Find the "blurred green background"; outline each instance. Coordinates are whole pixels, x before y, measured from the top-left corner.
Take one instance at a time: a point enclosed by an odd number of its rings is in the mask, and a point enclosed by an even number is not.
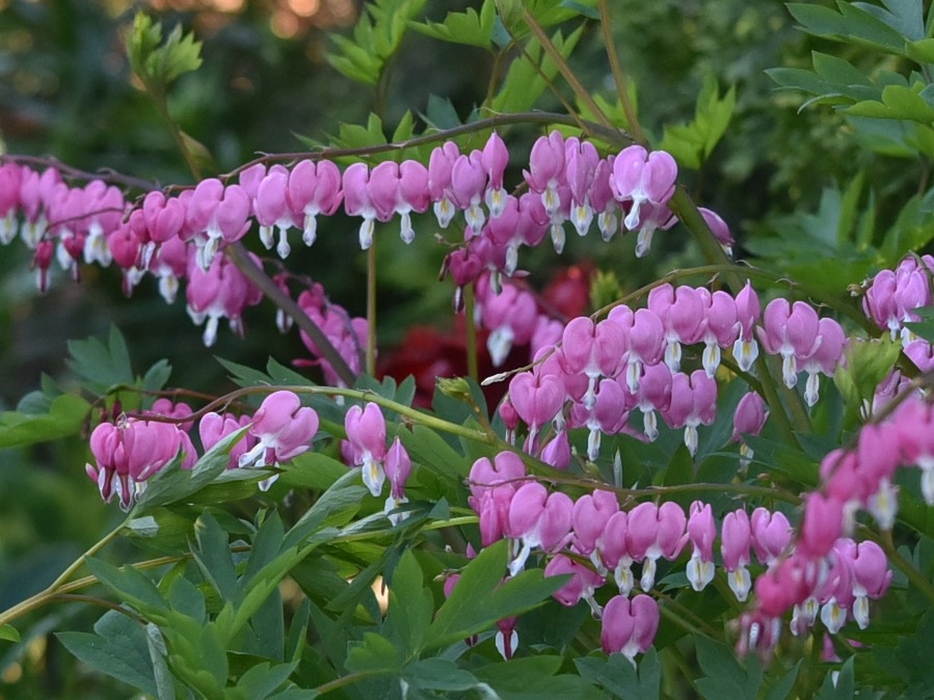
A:
[[[118,0],[0,0],[0,151],[53,157],[89,172],[109,168],[161,184],[192,182],[170,136],[153,106],[131,77],[120,37],[138,6],[153,12],[169,27],[180,23],[204,42],[202,69],[182,77],[171,94],[170,110],[183,129],[208,147],[223,173],[263,152],[301,150],[296,133],[323,140],[343,122],[363,123],[374,106],[372,93],[331,69],[325,55],[334,48],[327,32],[348,30],[361,10],[353,0],[164,0],[138,5]],[[833,196],[861,172],[868,173],[859,197],[874,193],[879,231],[890,224],[896,208],[927,179],[927,163],[873,152],[868,135],[826,108],[797,110],[804,97],[779,90],[763,71],[776,66],[809,67],[811,50],[838,51],[796,31],[782,3],[775,0],[660,0],[651,3],[623,0],[614,3],[614,34],[625,66],[637,86],[640,120],[657,140],[666,126],[690,120],[704,80],[714,76],[721,91],[736,87],[737,105],[728,131],[703,169],[681,175],[699,203],[718,211],[733,228],[739,258],[757,253],[778,271],[801,271],[789,239],[814,237],[814,211],[834,226]],[[59,274],[46,296],[37,295],[28,253],[17,243],[3,249],[0,260],[0,407],[10,408],[48,372],[66,389],[71,382],[64,365],[67,340],[104,334],[112,322],[126,335],[138,373],[163,356],[175,367],[170,384],[219,393],[231,388],[213,355],[261,367],[270,353],[284,364],[306,354],[294,332],[284,339],[276,331],[268,302],[247,312],[247,338],[240,340],[223,328],[216,346],[206,351],[180,300],[168,307],[147,279],[128,301],[122,295],[117,271],[84,267],[80,285]],[[116,506],[104,506],[82,469],[89,452],[81,440],[28,449],[0,451],[0,609],[45,586],[61,569],[116,521]],[[445,44],[411,32],[393,62],[382,114],[388,135],[405,112],[426,113],[431,95],[449,99],[462,120],[483,100],[492,62],[482,50]],[[380,242],[380,346],[387,355],[412,322],[450,326],[451,283],[435,281],[444,251],[431,242],[431,224],[425,221],[414,246],[403,247],[390,223]],[[84,676],[47,632],[77,610],[65,605],[33,621],[36,640],[0,657],[2,697],[118,697],[123,690]],[[545,282],[559,268],[583,261],[616,274],[624,290],[631,290],[669,270],[702,261],[684,231],[658,234],[650,257],[635,261],[632,237],[606,246],[596,238],[572,237],[560,260],[545,248],[520,258],[535,282]],[[362,315],[365,257],[356,250],[356,224],[339,216],[322,223],[315,247],[293,251],[292,268],[322,282],[333,300]],[[610,97],[613,85],[598,26],[587,27],[571,64],[591,91]],[[508,181],[519,183],[522,160],[539,132],[518,127],[504,135],[516,155]],[[479,2],[428,1],[425,14],[435,20]],[[858,265],[846,274],[867,273],[884,261],[857,256]],[[96,612],[85,609],[67,626],[82,627],[93,621]],[[876,57],[854,54],[846,57],[860,67],[875,66]],[[547,94],[535,107],[560,111],[559,99]],[[828,249],[827,260],[856,252]]]

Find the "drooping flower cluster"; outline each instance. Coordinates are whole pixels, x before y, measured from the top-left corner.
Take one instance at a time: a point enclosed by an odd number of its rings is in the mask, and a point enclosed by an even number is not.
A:
[[[242,332],[242,310],[262,297],[229,263],[218,261],[218,252],[244,238],[256,221],[261,242],[284,258],[290,254],[289,230],[300,228],[304,244],[311,245],[317,237],[317,217],[333,215],[342,204],[347,215],[361,218],[360,247],[372,246],[375,222],[387,222],[399,216],[403,241],[411,242],[415,235],[410,215],[434,208],[439,225],[446,229],[457,211],[465,212],[465,243],[449,256],[446,267],[459,287],[478,280],[486,270],[495,273],[494,288],[500,274],[510,275],[516,270],[520,245],[537,246],[549,232],[557,249],[563,248],[565,222],[570,220],[579,234],[585,236],[595,216],[605,240],[619,231],[619,215],[624,215],[624,230],[639,230],[638,254],[645,254],[653,230],[670,227],[675,221],[666,204],[673,192],[678,168],[670,155],[633,146],[602,160],[592,144],[554,132],[537,140],[524,178],[529,191],[519,197],[506,193],[503,176],[510,157],[503,140],[494,132],[482,149],[463,154],[455,143],[447,142],[433,150],[428,167],[414,160],[351,165],[343,173],[330,160],[303,160],[291,166],[255,164],[241,171],[237,183],[209,177],[174,197],[159,191],[149,192],[138,206],[130,203],[119,189],[96,179],[81,187],[70,187],[54,167],[39,173],[13,162],[0,163],[0,243],[9,243],[18,236],[32,251],[41,289],[46,290],[53,258],[77,279],[80,261],[108,266],[115,261],[123,271],[124,290],[128,295],[148,272],[158,278],[161,293],[171,304],[183,279],[187,280],[189,309],[196,324],[208,319],[204,343],[213,343],[218,318],[227,317],[236,332]]]
[[[483,547],[505,537],[513,543],[508,575],[517,576],[534,554],[546,557],[545,575],[571,574],[572,579],[553,595],[561,603],[571,607],[584,599],[603,622],[603,644],[607,652],[620,651],[631,658],[650,647],[658,622],[658,606],[648,595],[655,586],[659,561],[680,562],[686,549],[691,552],[684,569],[692,589],[702,591],[713,581],[716,565],[722,566],[737,601],[746,602],[754,582],[750,570],[755,555],[757,610],[776,619],[797,604],[790,626],[794,634],[806,634],[819,615],[830,633],[838,633],[847,619],[854,619],[862,629],[868,624],[868,601],[883,596],[892,577],[884,553],[873,541],[858,544],[816,517],[833,517],[822,504],[807,502],[797,544],[788,518],[781,512],[759,507],[750,514],[743,507],[724,514],[719,529],[711,505],[695,500],[687,513],[675,502],[644,502],[623,511],[614,493],[598,489],[575,500],[558,491],[551,491],[528,475],[517,454],[502,451],[494,459],[478,458],[470,471],[471,506],[478,513]],[[602,609],[595,597],[597,592],[612,581],[618,593]],[[808,561],[806,572],[794,568]],[[638,578],[632,566],[640,565]],[[632,597],[637,586],[643,593]]]
[[[108,502],[116,495],[123,510],[129,510],[136,498],[145,491],[146,481],[179,457],[182,469],[192,469],[199,456],[189,434],[194,424],[188,418],[193,412],[185,403],[175,404],[160,398],[150,410],[138,417],[120,415],[115,422],[101,422],[90,436],[90,447],[96,463],[85,465],[88,476],[97,483],[103,499]],[[198,423],[198,433],[203,449],[207,452],[226,437],[238,431],[243,433],[230,450],[229,468],[256,468],[276,466],[307,451],[318,430],[318,414],[311,408],[302,406],[299,397],[291,391],[276,391],[267,396],[253,416],[211,413],[205,414]],[[266,490],[276,478],[275,474],[259,483]]]
[[[648,297],[647,308],[633,310],[624,304],[616,307],[599,323],[585,316],[572,319],[562,330],[559,341],[538,348],[533,369],[512,376],[508,401],[529,430],[525,448],[541,456],[545,452],[536,439],[553,424],[555,440],[566,440],[565,429],[583,427],[589,429],[588,459],[598,458],[601,435],[632,431],[628,419],[637,410],[642,414],[644,439],[653,440],[658,436],[657,419],[659,413],[670,428],[684,429],[685,443],[692,455],[697,449],[698,427],[714,423],[718,393],[715,377],[721,362],[721,351],[731,348],[736,365],[748,372],[759,351],[757,337],[766,353],[783,356],[785,385],[795,387],[799,368],[808,375],[805,399],[812,406],[819,398],[819,374],[832,374],[843,357],[845,336],[839,324],[831,318],[819,318],[813,308],[801,301],[791,307],[781,298],[770,303],[762,315],[756,294],[749,283],[734,297],[725,292],[665,284],[654,288]],[[737,412],[740,422],[737,434],[759,434],[767,414],[761,401],[746,399]],[[514,298],[509,317],[498,326],[503,337],[516,337],[515,327],[531,329],[534,305],[527,312]],[[691,372],[682,371],[683,347],[701,347],[699,368]],[[548,460],[553,466],[566,467],[566,462]],[[542,339],[558,338],[556,329]]]

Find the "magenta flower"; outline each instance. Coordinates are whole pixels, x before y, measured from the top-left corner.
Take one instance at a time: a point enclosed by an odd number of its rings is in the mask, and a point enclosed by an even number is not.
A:
[[[754,509],[750,521],[752,543],[759,562],[767,566],[771,566],[784,554],[791,543],[793,531],[787,517],[779,511],[772,512],[763,507]]]
[[[760,316],[761,308],[757,295],[748,279],[746,284],[736,297],[736,305],[738,332],[738,336],[733,346],[732,354],[741,370],[748,372],[758,356],[758,344],[756,340],[754,330]]]
[[[190,251],[187,270],[188,284],[186,291],[187,311],[193,322],[197,325],[205,324],[203,339],[205,346],[210,347],[215,342],[220,318],[227,317],[231,329],[239,335],[243,335],[242,313],[246,307],[258,304],[262,299],[262,292],[251,283],[235,265],[224,256],[215,256],[206,270],[202,268],[198,260],[200,254]]]
[[[640,586],[644,592],[650,590],[654,585],[658,558],[664,558],[670,562],[677,558],[687,541],[686,527],[687,521],[683,510],[678,504],[668,501],[659,506],[650,502],[641,503],[629,512],[627,535],[628,552],[634,561],[643,561],[643,568]]]
[[[428,171],[429,175],[428,188],[430,199],[433,203],[433,209],[439,225],[442,229],[447,228],[456,213],[456,209],[453,201],[452,182],[452,173],[454,164],[460,155],[457,145],[452,141],[447,141],[441,146],[437,147],[432,151],[429,161]]]
[[[692,456],[696,454],[698,443],[698,425],[711,425],[716,418],[717,382],[708,376],[704,370],[694,370],[690,376],[680,372],[672,375],[672,396],[670,405],[663,415],[668,424],[673,428],[684,428],[684,442]]]
[[[512,539],[521,541],[521,548],[509,565],[510,575],[515,576],[522,570],[533,548],[540,548],[546,552],[556,552],[566,543],[570,536],[573,503],[567,495],[561,492],[554,492],[549,495],[546,488],[538,482],[524,483],[516,492],[509,505],[508,526],[504,531],[505,535]]]
[[[688,539],[692,546],[692,554],[686,569],[687,577],[694,590],[700,592],[713,580],[714,575],[713,550],[713,544],[717,534],[711,506],[695,500],[691,505],[687,526]]]
[[[191,468],[196,460],[195,451],[187,435],[172,423],[139,420],[130,418],[118,425],[103,423],[97,426],[90,436],[90,447],[95,459],[95,465],[86,464],[86,474],[97,483],[103,500],[108,503],[116,494],[124,511],[129,510],[135,500],[145,489],[146,481],[176,458],[181,451],[185,456],[182,468]]]
[[[303,217],[303,241],[308,247],[313,244],[317,235],[317,215],[330,216],[336,211],[343,199],[341,174],[337,166],[329,161],[320,161],[302,160],[289,173],[287,188],[287,197],[293,212],[298,217]]]
[[[352,406],[346,413],[344,423],[348,441],[351,446],[354,465],[361,466],[363,481],[374,497],[380,494],[385,478],[383,463],[387,455],[386,439],[387,435],[385,419],[379,406],[369,401],[363,409],[358,405]]]
[[[649,596],[640,594],[630,600],[622,595],[616,596],[608,601],[603,611],[601,641],[606,654],[621,653],[635,666],[635,654],[647,652],[654,640],[660,620],[660,613],[657,602]]]
[[[682,352],[681,344],[693,344],[701,339],[701,324],[705,315],[703,300],[695,289],[687,286],[680,286],[676,289],[667,283],[651,290],[648,297],[647,308],[655,313],[662,322],[665,332],[665,362],[673,373],[679,372]]]
[[[583,236],[587,234],[594,217],[594,212],[590,202],[590,195],[597,166],[600,159],[596,148],[590,142],[581,142],[577,137],[570,137],[565,142],[565,179],[571,194],[570,213],[570,219],[579,235]]]
[[[759,337],[766,352],[772,354],[780,354],[783,359],[783,381],[788,388],[793,388],[797,382],[798,363],[813,355],[818,346],[819,319],[815,310],[806,303],[798,301],[791,305],[785,298],[777,298],[768,304],[763,315],[763,328],[759,329]]]
[[[738,403],[734,413],[732,442],[741,442],[740,451],[740,470],[745,470],[754,456],[754,452],[743,439],[744,435],[759,436],[769,414],[765,401],[757,392],[751,391],[743,395]]]
[[[643,430],[646,437],[649,441],[654,441],[658,436],[657,420],[656,411],[666,412],[670,406],[672,397],[672,373],[666,364],[660,363],[645,366],[639,383],[639,387],[634,396],[636,405],[643,414]]]
[[[185,203],[187,207],[185,240],[194,240],[198,250],[197,258],[198,266],[203,270],[208,270],[220,248],[243,237],[250,228],[249,216],[251,209],[250,197],[240,185],[225,186],[216,178],[209,178],[200,182]]]
[[[222,415],[215,412],[211,412],[204,415],[199,422],[199,434],[203,448],[207,451],[212,448],[225,437],[251,424],[252,418],[247,415],[243,415],[238,418],[232,414],[226,413]],[[246,432],[239,441],[230,448],[228,469],[239,467],[239,459],[256,444],[256,438]]]
[[[549,561],[544,570],[545,577],[571,574],[571,579],[563,586],[552,594],[557,601],[567,607],[574,607],[581,599],[586,600],[592,611],[595,618],[599,619],[601,612],[600,607],[593,597],[595,590],[603,585],[604,578],[593,570],[573,559],[563,554],[558,554]]]
[[[839,323],[829,318],[821,318],[819,322],[818,338],[817,345],[811,355],[803,358],[803,369],[808,375],[805,392],[805,399],[809,407],[815,405],[819,398],[819,373],[829,376],[833,375],[838,365],[842,361],[846,342],[846,337]]]
[[[616,156],[610,181],[616,200],[623,203],[632,202],[629,211],[624,220],[624,226],[629,230],[639,229],[636,251],[637,258],[644,256],[650,247],[652,235],[657,228],[668,228],[675,222],[666,205],[674,192],[678,171],[676,162],[671,155],[663,151],[656,151],[649,154],[642,146],[634,145],[626,148]]]
[[[529,372],[525,372],[514,375],[509,385],[509,395],[511,403],[518,415],[529,427],[528,442],[534,445],[538,431],[552,421],[563,407],[566,395],[564,386],[558,378],[552,375],[540,375]]]
[[[596,399],[596,385],[598,377],[614,377],[619,374],[624,359],[623,355],[626,345],[625,331],[619,324],[607,318],[596,325],[589,317],[579,317],[570,321],[565,328],[562,339],[562,345],[557,355],[563,371],[570,375],[584,373],[588,379],[588,386],[582,402],[586,409],[592,409]]]
[[[504,173],[509,160],[509,153],[501,137],[494,130],[488,139],[481,156],[481,162],[488,178],[489,184],[486,190],[484,201],[489,211],[492,219],[498,218],[504,210],[506,202],[508,196],[503,186]]]
[[[604,549],[604,537],[608,521],[620,510],[616,495],[612,492],[598,489],[591,494],[586,494],[582,496],[575,502],[572,513],[572,527],[574,534],[574,547],[582,555],[589,556],[598,572],[602,575],[606,574],[607,568],[602,560],[600,552]]]
[[[266,249],[271,249],[275,243],[273,228],[278,230],[278,242],[276,249],[281,258],[287,258],[291,250],[287,238],[288,230],[298,224],[288,196],[289,171],[281,165],[274,165],[259,183],[253,202],[253,206],[256,218],[260,225],[259,236]]]
[[[698,207],[698,209],[720,246],[728,256],[732,256],[732,247],[735,241],[726,222],[715,212],[704,207]]]
[[[721,348],[726,348],[731,346],[737,338],[737,314],[735,300],[727,293],[719,290],[711,293],[704,287],[697,289],[703,303],[704,309],[703,320],[699,329],[700,339],[706,345],[702,357],[702,364],[709,377],[713,378],[720,364],[721,356]]]
[[[751,588],[751,578],[747,568],[750,561],[750,547],[752,543],[752,536],[749,518],[744,509],[738,509],[725,515],[721,529],[721,554],[724,567],[727,572],[728,584],[739,602],[744,602],[747,598]]]
[[[405,485],[411,472],[411,459],[397,436],[387,451],[383,467],[385,474],[391,485],[390,494],[385,503],[384,511],[392,524],[396,525],[408,516],[408,512],[390,513],[395,509],[408,502],[405,493]]]
[[[368,166],[364,163],[353,163],[344,171],[342,180],[343,198],[344,209],[349,216],[359,216],[363,218],[359,231],[359,242],[362,250],[366,250],[372,246],[375,227],[375,221],[378,215],[378,211],[371,195],[370,188],[370,182],[371,174]]]
[[[514,345],[525,345],[529,343],[538,318],[537,305],[534,297],[528,292],[520,289],[512,284],[506,284],[498,294],[478,289],[478,295],[481,308],[481,318],[483,325],[491,331],[486,343],[495,368],[502,365]]]
[[[257,439],[257,444],[238,459],[239,467],[263,467],[285,462],[309,450],[319,426],[319,420],[316,412],[311,408],[301,406],[301,401],[297,395],[289,391],[282,390],[274,392],[267,396],[254,414],[248,433]],[[260,483],[261,489],[266,490],[275,479],[276,475]]]
[[[411,243],[415,236],[410,217],[412,212],[421,213],[427,210],[429,202],[428,187],[428,169],[417,161],[407,160],[400,164],[390,161],[385,161],[373,168],[369,183],[370,196],[377,213],[377,218],[381,221],[389,220],[395,213],[401,216],[401,238],[407,244]]]
[[[842,558],[847,562],[853,573],[852,584],[853,604],[851,610],[853,618],[862,630],[867,628],[869,621],[869,599],[878,599],[885,595],[893,576],[893,572],[889,569],[886,555],[879,545],[871,541],[865,541],[858,544],[849,539],[843,539],[837,542],[837,548]]]

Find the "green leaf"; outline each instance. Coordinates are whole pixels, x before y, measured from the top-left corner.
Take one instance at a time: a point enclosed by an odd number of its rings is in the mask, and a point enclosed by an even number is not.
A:
[[[0,414],[0,448],[39,443],[77,434],[82,430],[90,410],[90,404],[78,395],[64,394],[52,400],[48,413],[43,415],[33,415],[15,411],[8,411]]]
[[[155,680],[145,633],[141,625],[125,615],[114,611],[108,611],[94,625],[95,633],[63,632],[55,634],[68,651],[83,663],[96,670],[123,682],[149,695],[157,696],[158,690]]]
[[[154,621],[158,622],[165,619],[165,614],[168,610],[167,604],[159,590],[152,580],[132,566],[118,568],[99,559],[89,558],[86,563],[90,571],[98,580],[121,600],[129,604]]]
[[[882,89],[882,102],[871,100],[861,101],[843,110],[847,115],[887,119],[902,119],[927,124],[934,122],[934,108],[919,94],[922,87],[918,84],[912,88],[895,85],[889,85]]]
[[[797,663],[776,683],[770,689],[766,700],[786,700],[792,692],[796,680],[800,671],[803,660],[799,659]]]
[[[387,639],[372,632],[365,632],[362,642],[358,642],[352,645],[348,651],[346,663],[347,669],[352,672],[373,674],[382,673],[396,673],[401,669],[402,660],[395,646]]]
[[[828,671],[824,681],[817,695],[814,696],[814,700],[851,700],[854,696],[855,687],[854,668],[854,662],[855,656],[851,656],[843,665],[838,674]]]
[[[649,700],[659,697],[661,676],[661,669],[654,648],[640,659],[637,670],[623,654],[613,654],[606,658],[586,657],[575,659],[574,663],[582,677],[602,687],[615,696],[624,700]]]
[[[832,40],[852,43],[899,56],[905,55],[905,38],[897,31],[884,22],[858,6],[837,0],[837,11],[827,7],[802,3],[791,3],[787,5],[788,10],[806,32]]]
[[[710,155],[728,127],[736,102],[735,87],[731,87],[721,99],[715,77],[711,73],[705,81],[697,100],[694,120],[687,124],[666,126],[659,148],[670,152],[681,165],[698,170]]]
[[[4,640],[14,642],[19,642],[21,638],[18,630],[10,624],[0,625],[0,640]]]
[[[864,2],[854,2],[853,5],[873,15],[892,28],[906,39],[917,40],[925,37],[925,25],[923,15],[922,0],[882,0],[883,7]]]
[[[496,14],[494,0],[485,0],[479,13],[474,8],[469,8],[464,12],[449,12],[442,23],[431,22],[421,23],[412,22],[410,26],[417,31],[426,35],[451,43],[471,45],[487,49],[491,47]]]
[[[202,62],[200,54],[202,43],[195,40],[193,33],[183,33],[181,26],[176,25],[163,44],[162,39],[163,34],[162,25],[139,11],[135,16],[133,25],[126,35],[127,52],[133,70],[147,85],[161,91],[182,74],[197,70]]]
[[[491,101],[490,108],[495,113],[529,111],[548,86],[548,82],[553,81],[558,71],[558,67],[551,58],[543,54],[541,46],[535,38],[530,38],[527,42],[524,52],[512,61],[500,89]],[[582,34],[583,25],[573,32],[565,39],[561,32],[555,33],[550,39],[562,57],[567,58],[573,50]]]
[[[762,677],[762,669],[753,656],[746,660],[747,668],[743,668],[737,660],[733,650],[721,643],[701,634],[694,634],[698,663],[705,676],[696,680],[696,686],[705,697],[721,700],[754,700],[757,696]]]
[[[320,452],[309,451],[292,459],[288,464],[284,465],[280,480],[289,486],[320,490],[326,490],[340,478],[348,474],[348,467],[343,463]]]
[[[69,341],[67,345],[70,357],[65,364],[74,372],[89,383],[93,389],[102,393],[117,385],[134,383],[135,379],[133,374],[125,341],[116,326],[111,326],[108,342],[106,346],[96,338],[78,341]]]
[[[541,569],[526,571],[508,580],[503,581],[507,569],[508,542],[502,540],[484,550],[466,566],[457,585],[451,595],[441,607],[427,632],[424,647],[426,649],[444,646],[486,630],[498,620],[535,608],[554,592],[566,583],[566,577],[555,577],[543,578]]]
[[[233,600],[237,590],[237,574],[231,553],[228,535],[209,512],[203,512],[196,521],[194,529],[197,548],[190,548],[193,558],[207,580],[225,602]]]
[[[431,691],[463,692],[479,686],[481,684],[474,675],[468,671],[461,669],[452,661],[439,658],[429,658],[406,665],[402,673],[403,680],[413,689]]]
[[[236,687],[245,691],[247,697],[251,700],[261,700],[268,697],[285,683],[296,667],[297,663],[277,664],[262,663],[253,666],[240,677]]]
[[[267,516],[265,520],[254,536],[246,568],[238,585],[238,592],[242,592],[251,581],[262,573],[265,567],[277,557],[283,549],[284,529],[281,519],[276,511],[272,511]]]
[[[199,655],[197,661],[198,668],[208,672],[220,687],[225,686],[229,672],[229,666],[226,652],[218,637],[216,627],[212,624],[207,624],[202,629],[199,644]]]
[[[909,57],[919,63],[926,64],[934,63],[934,38],[928,38],[917,41],[913,41],[906,44],[906,49]]]
[[[434,604],[431,592],[424,585],[422,571],[411,549],[407,549],[396,565],[387,581],[389,588],[389,606],[384,628],[401,641],[400,650],[405,657],[416,656],[420,650],[434,610]]]

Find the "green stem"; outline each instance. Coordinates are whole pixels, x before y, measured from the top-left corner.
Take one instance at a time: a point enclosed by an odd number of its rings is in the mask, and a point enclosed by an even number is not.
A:
[[[543,49],[554,62],[560,72],[576,96],[605,128],[613,129],[614,125],[595,101],[590,91],[583,86],[563,56],[543,28],[528,10],[522,9],[523,21],[539,42]]]
[[[108,533],[81,555],[58,576],[47,588],[0,613],[0,626],[6,624],[31,611],[40,607],[65,591],[67,580],[82,567],[89,558],[93,556],[113,540],[127,525],[129,518],[128,516],[121,524]]]
[[[368,326],[365,365],[367,374],[375,377],[376,359],[376,317],[377,291],[376,282],[377,276],[376,243],[375,239],[367,251],[367,301],[366,305]]]
[[[381,675],[385,672],[381,671],[368,671],[366,672],[358,672],[349,674],[338,678],[318,686],[313,691],[318,695],[322,695],[334,690],[340,689],[345,686],[370,677]]]
[[[612,31],[612,21],[609,0],[600,0],[599,5],[601,24],[606,50],[617,92],[628,126],[636,142],[646,146],[647,142],[639,124],[636,110],[629,97],[626,78],[616,49]]]
[[[586,133],[611,145],[621,148],[631,145],[634,139],[625,132],[614,127],[585,120],[565,114],[536,111],[496,115],[444,130],[421,135],[404,141],[356,148],[323,148],[314,152],[297,152],[268,153],[247,162],[223,175],[221,179],[228,179],[257,164],[294,161],[309,158],[331,160],[350,157],[362,157],[389,152],[403,152],[408,149],[440,142],[462,135],[485,131],[499,127],[520,124],[562,125],[583,128]]]
[[[483,431],[470,428],[441,419],[431,414],[420,411],[404,404],[383,397],[371,391],[334,387],[299,385],[285,386],[255,386],[242,388],[229,393],[213,401],[187,417],[188,420],[197,420],[205,414],[219,409],[244,396],[270,393],[274,390],[290,391],[297,394],[336,396],[342,396],[362,401],[372,402],[424,426],[484,444],[493,444],[492,438]]]
[[[463,289],[465,306],[464,308],[466,341],[466,348],[468,375],[470,377],[479,383],[478,355],[476,326],[474,321],[475,305],[475,288],[474,283],[470,283]]]

